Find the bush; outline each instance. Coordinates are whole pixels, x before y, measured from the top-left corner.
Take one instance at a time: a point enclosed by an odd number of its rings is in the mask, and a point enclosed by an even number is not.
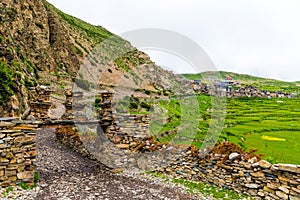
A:
[[[14,82],[14,73],[9,67],[7,63],[0,60],[0,78],[1,76],[0,83],[0,105],[1,105],[5,104],[14,93],[13,91],[15,83]]]
[[[144,102],[141,102],[140,106],[143,108],[144,108],[148,111],[149,111],[151,107],[148,103]]]
[[[138,103],[136,102],[130,102],[129,107],[129,109],[138,109]]]

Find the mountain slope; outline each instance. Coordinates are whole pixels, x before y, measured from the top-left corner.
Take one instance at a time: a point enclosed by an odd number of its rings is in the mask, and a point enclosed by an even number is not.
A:
[[[0,22],[1,27],[0,32],[0,74],[2,78],[0,82],[0,116],[19,116],[29,107],[28,103],[31,97],[29,91],[30,87],[38,85],[48,85],[58,94],[64,94],[64,89],[72,87],[72,81],[77,75],[78,71],[82,65],[83,61],[87,58],[94,70],[103,71],[102,84],[114,87],[121,83],[116,80],[126,77],[126,82],[132,82],[135,89],[144,82],[142,89],[146,89],[151,91],[164,90],[168,88],[174,76],[171,72],[166,71],[155,65],[146,54],[133,47],[130,43],[117,36],[100,26],[94,26],[62,12],[44,0],[39,1],[23,0],[8,0],[1,3]],[[95,58],[95,52],[97,52],[97,45],[102,42],[112,37],[114,42],[102,47],[101,52]],[[125,53],[108,63],[110,54],[115,50],[119,50]],[[146,76],[144,75],[150,71],[152,71],[150,75]],[[135,66],[143,66],[138,69]],[[110,66],[103,66],[104,63]],[[178,81],[183,81],[179,77]]]

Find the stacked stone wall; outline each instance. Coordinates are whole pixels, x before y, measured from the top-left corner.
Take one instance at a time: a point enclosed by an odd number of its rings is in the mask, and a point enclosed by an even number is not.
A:
[[[11,118],[1,118],[0,121],[0,186],[5,187],[11,185],[15,185],[22,182],[32,185],[34,184],[34,172],[35,168],[34,163],[36,160],[36,146],[35,141],[36,133],[33,131],[39,126],[28,122],[19,121],[15,119]]]

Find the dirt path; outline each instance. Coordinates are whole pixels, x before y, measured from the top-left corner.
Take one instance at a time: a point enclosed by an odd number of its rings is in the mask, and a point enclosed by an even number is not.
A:
[[[48,129],[50,128],[38,131],[37,136],[37,148],[38,156],[36,166],[37,164],[37,171],[40,173],[41,179],[37,189],[31,191],[22,198],[27,199],[48,199],[73,199],[103,199],[107,200],[114,199],[148,199],[146,200],[155,199],[173,200],[180,199],[205,199],[198,196],[192,196],[186,193],[183,188],[169,184],[169,186],[155,178],[148,178],[148,179],[115,174],[105,167],[105,166],[97,164],[58,144],[55,140],[54,129]]]

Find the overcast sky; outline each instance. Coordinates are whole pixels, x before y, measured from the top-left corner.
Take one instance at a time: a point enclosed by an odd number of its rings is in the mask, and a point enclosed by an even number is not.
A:
[[[300,23],[300,0],[184,0],[74,0],[47,0],[52,4],[67,13],[82,19],[95,25],[100,25],[106,28],[113,33],[118,34],[136,29],[145,28],[160,28],[175,31],[188,37],[194,41],[203,48],[215,64],[218,70],[238,72],[290,81],[300,80]],[[186,72],[193,72],[189,64],[177,58],[173,58],[165,52],[161,53],[152,50],[147,52],[155,62],[164,66],[171,68],[179,73]]]

